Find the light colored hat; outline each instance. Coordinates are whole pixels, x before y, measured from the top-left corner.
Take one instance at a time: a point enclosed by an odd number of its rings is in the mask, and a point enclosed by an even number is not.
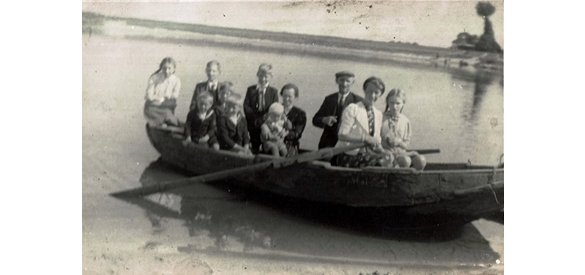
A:
[[[268,112],[271,113],[279,115],[282,115],[284,111],[284,109],[283,105],[277,102],[272,104],[271,104],[269,108]]]

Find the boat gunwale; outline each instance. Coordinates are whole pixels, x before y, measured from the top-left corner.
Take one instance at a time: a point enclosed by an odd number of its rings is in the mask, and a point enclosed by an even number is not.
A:
[[[460,169],[451,169],[429,170],[418,171],[413,168],[398,168],[370,167],[358,168],[334,166],[329,162],[321,160],[315,160],[304,164],[332,171],[349,172],[363,172],[377,174],[404,174],[421,175],[444,174],[450,173],[455,174],[465,173],[470,174],[491,172],[492,173],[503,173],[505,168],[498,168],[497,165],[493,166],[483,165],[472,166],[467,163],[428,163],[434,165],[440,164],[454,166],[460,166],[464,165],[470,168]],[[221,155],[228,157],[246,160],[252,160],[259,162],[282,160],[287,159],[284,157],[276,157],[271,155],[265,154],[248,155],[224,150],[217,150],[207,147],[194,145],[185,148],[187,149],[201,151],[205,153]],[[153,130],[167,133],[171,135],[176,134],[184,134],[182,127],[169,126],[165,127],[147,125],[147,130]],[[301,149],[300,151],[310,152],[314,150]],[[151,134],[148,133],[150,139],[152,140]]]
[[[311,165],[318,166],[328,170],[336,171],[355,172],[363,172],[381,174],[415,174],[413,175],[422,174],[434,174],[457,173],[466,173],[497,172],[504,172],[503,168],[494,169],[494,167],[486,166],[485,168],[477,169],[451,169],[429,170],[418,171],[413,168],[395,168],[373,167],[357,168],[334,166],[328,162],[316,160],[309,163]],[[448,165],[460,165],[460,163],[445,163]],[[441,162],[436,164],[442,164]]]

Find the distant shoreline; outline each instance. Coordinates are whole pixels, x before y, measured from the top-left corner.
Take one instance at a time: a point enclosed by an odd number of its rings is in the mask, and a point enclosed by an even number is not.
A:
[[[282,53],[295,52],[322,57],[329,57],[376,62],[394,62],[404,66],[454,68],[469,70],[487,71],[498,73],[503,72],[503,55],[488,53],[445,48],[421,46],[416,44],[372,41],[323,36],[219,27],[196,24],[180,23],[121,17],[112,17],[90,12],[82,12],[82,33],[87,34],[101,34],[113,36],[120,36],[125,38],[170,41],[186,44],[202,44],[232,47],[257,48]],[[268,46],[265,41],[272,41]],[[161,28],[167,31],[161,33]]]

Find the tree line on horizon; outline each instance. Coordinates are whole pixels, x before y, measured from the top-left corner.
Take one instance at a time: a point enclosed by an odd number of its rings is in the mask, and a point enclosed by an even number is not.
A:
[[[453,46],[460,49],[488,52],[501,53],[502,49],[500,45],[496,42],[493,28],[492,23],[489,17],[495,13],[495,7],[489,2],[478,2],[476,6],[476,11],[478,15],[484,19],[484,33],[480,36],[475,35],[471,35],[466,32],[459,33],[456,40],[453,41]]]

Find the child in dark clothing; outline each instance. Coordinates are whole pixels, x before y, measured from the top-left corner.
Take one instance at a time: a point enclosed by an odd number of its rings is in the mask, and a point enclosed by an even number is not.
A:
[[[242,113],[241,103],[239,102],[240,96],[235,93],[226,99],[226,109],[224,114],[218,120],[217,131],[219,144],[222,150],[229,150],[245,154],[253,154],[250,150],[250,135],[249,135],[246,121]]]
[[[219,151],[220,146],[216,137],[216,117],[214,112],[211,108],[213,104],[213,96],[208,93],[202,93],[197,99],[196,107],[188,113],[185,125],[185,134],[186,138],[183,142],[185,146],[191,143],[208,146]]]
[[[218,120],[221,117],[225,114],[227,106],[226,99],[231,95],[234,93],[233,88],[233,84],[230,82],[226,81],[219,84],[218,94],[217,99],[218,100],[214,102],[213,109]]]
[[[261,144],[261,140],[260,136],[261,132],[260,128],[263,122],[263,117],[268,111],[268,107],[272,104],[279,101],[278,91],[275,87],[270,85],[269,82],[273,75],[272,70],[272,65],[268,64],[261,64],[257,70],[258,83],[249,87],[248,86],[243,105],[252,147],[252,152],[258,153]]]

